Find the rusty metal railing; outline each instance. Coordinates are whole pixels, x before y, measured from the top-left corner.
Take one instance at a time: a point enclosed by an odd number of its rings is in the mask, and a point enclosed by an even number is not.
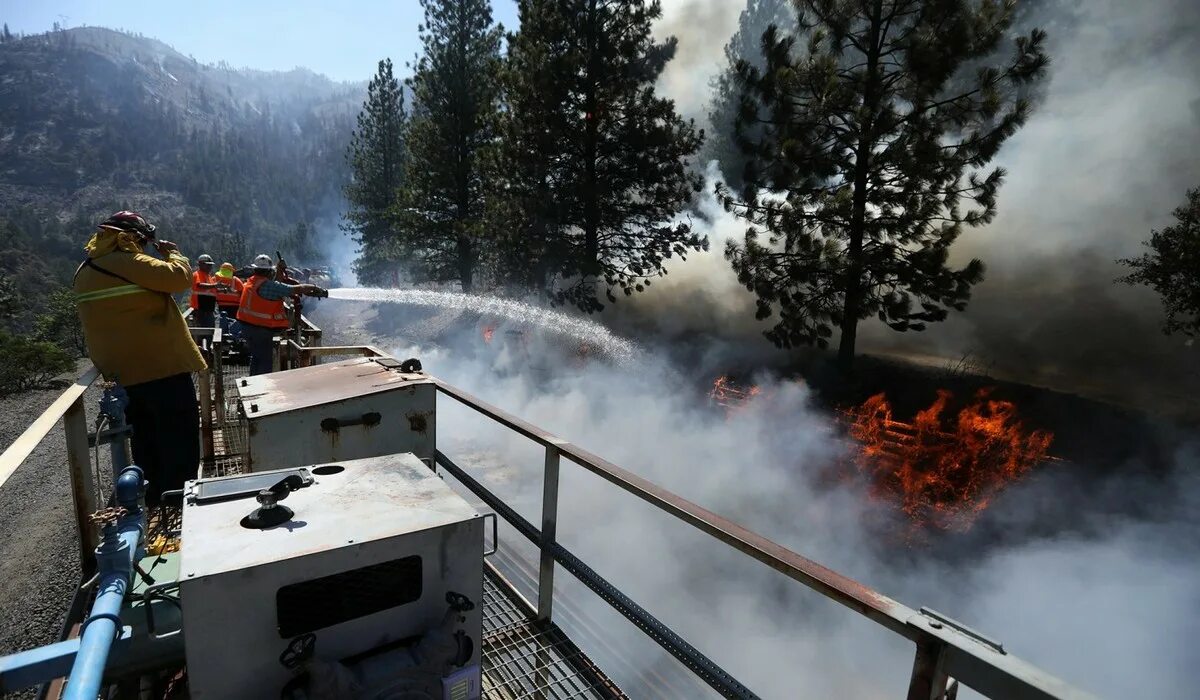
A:
[[[956,697],[959,683],[992,698],[1083,700],[1092,696],[1008,653],[1001,644],[944,615],[926,608],[915,610],[706,509],[573,444],[450,385],[435,379],[439,392],[542,446],[545,450],[541,527],[536,529],[439,452],[437,461],[473,483],[467,484],[502,514],[510,523],[540,547],[537,615],[550,620],[553,614],[553,581],[556,564],[564,564],[578,576],[590,572],[556,541],[556,528],[560,462],[563,457],[640,499],[876,623],[882,627],[915,643],[915,656],[906,696],[907,700],[951,700]],[[342,355],[387,356],[377,349],[366,345],[320,349]],[[687,648],[671,648],[671,640],[652,633],[654,640],[686,663]],[[721,694],[737,698],[736,686],[704,678]]]

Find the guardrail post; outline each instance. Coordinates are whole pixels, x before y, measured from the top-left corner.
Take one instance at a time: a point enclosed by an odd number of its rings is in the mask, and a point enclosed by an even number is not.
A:
[[[548,621],[552,618],[553,598],[553,584],[555,561],[553,553],[553,547],[556,541],[556,528],[559,481],[560,451],[556,445],[547,445],[545,455],[543,492],[538,595],[538,619]]]
[[[210,368],[198,372],[198,392],[200,401],[202,448],[202,458],[207,459],[213,458],[214,450],[213,421],[211,384],[210,380],[211,364]]]
[[[96,501],[96,486],[92,468],[88,440],[88,431],[83,397],[79,396],[62,415],[66,441],[68,464],[73,503],[79,536],[79,547],[81,571],[86,573],[95,570],[94,549],[97,541],[90,517],[98,508]]]
[[[945,645],[939,641],[927,639],[918,641],[911,680],[906,700],[941,700],[946,697],[948,680],[944,667],[944,655]]]
[[[211,368],[213,377],[215,400],[216,420],[223,428],[225,421],[225,394],[223,376],[223,363],[222,354],[223,338],[215,336],[213,344]]]

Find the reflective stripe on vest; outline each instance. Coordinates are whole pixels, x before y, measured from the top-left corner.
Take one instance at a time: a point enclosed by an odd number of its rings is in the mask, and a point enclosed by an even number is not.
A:
[[[81,303],[95,301],[129,295],[141,292],[148,292],[152,291],[136,285],[121,285],[91,292],[78,293],[74,296],[77,303]]]
[[[284,309],[284,303],[282,299],[274,301],[264,299],[257,294],[258,287],[270,279],[265,277],[255,277],[244,284],[243,292],[237,315],[238,321],[244,321],[253,325],[271,328],[287,328],[290,324]]]

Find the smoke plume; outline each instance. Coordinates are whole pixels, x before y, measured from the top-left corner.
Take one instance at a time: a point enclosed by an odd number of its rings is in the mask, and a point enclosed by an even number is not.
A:
[[[1067,473],[1040,471],[998,498],[979,525],[1006,530],[1003,541],[941,539],[921,546],[905,545],[894,533],[904,525],[853,485],[831,485],[823,476],[848,448],[827,416],[814,409],[804,385],[760,375],[761,397],[730,416],[708,404],[690,377],[702,367],[680,368],[650,349],[632,366],[576,361],[534,330],[454,310],[452,323],[418,324],[430,311],[393,306],[376,328],[438,327],[436,344],[390,345],[397,357],[420,356],[429,372],[911,606],[929,606],[1001,640],[1011,652],[1080,687],[1106,697],[1187,697],[1194,682],[1189,672],[1200,659],[1191,641],[1199,630],[1200,579],[1194,567],[1200,496],[1198,444],[1180,450],[1168,475],[1151,478],[1132,470],[1094,480],[1089,501],[1077,508],[1061,496],[1078,487]],[[561,466],[559,541],[763,697],[896,697],[906,686],[914,651],[909,643],[652,508],[565,460]],[[540,522],[541,448],[445,398],[439,402],[439,448],[511,503],[531,522]],[[562,570],[555,581],[562,596],[555,616],[618,682],[636,688],[655,675],[670,677],[676,663]],[[533,573],[537,554],[512,531],[501,532],[502,562]],[[1147,498],[1155,504],[1152,517],[1115,516]],[[1054,509],[1059,526],[1048,530],[1041,524],[1040,509]],[[356,316],[343,301],[327,308],[344,321]],[[495,330],[486,343],[478,334],[484,325]]]
[[[1161,333],[1162,309],[1152,291],[1113,283],[1124,272],[1114,259],[1135,256],[1152,228],[1165,226],[1188,188],[1200,185],[1200,70],[1200,4],[1183,0],[1152,0],[1132,6],[1119,0],[1059,0],[1026,4],[1019,24],[1047,28],[1052,63],[1044,100],[1024,128],[1008,142],[994,162],[1009,170],[994,223],[965,233],[953,252],[959,262],[978,256],[989,266],[985,281],[977,286],[969,309],[922,333],[899,334],[870,320],[859,331],[862,351],[956,358],[970,352],[1003,376],[1138,404],[1166,412],[1193,410],[1200,381],[1194,348]],[[697,206],[693,222],[709,235],[713,250],[674,265],[661,287],[616,311],[621,320],[651,317],[669,309],[675,330],[686,331],[692,319],[729,337],[741,337],[746,345],[761,343],[762,324],[753,321],[753,298],[738,286],[721,255],[725,239],[741,237],[743,226],[707,196]],[[666,1],[659,34],[677,36],[680,50],[659,85],[690,116],[702,117],[709,94],[701,89],[721,65],[721,47],[734,30],[739,2]],[[704,306],[676,317],[681,308],[693,302]]]
[[[822,475],[848,448],[802,384],[759,375],[762,397],[731,417],[709,406],[696,384],[733,355],[759,368],[781,357],[762,337],[752,295],[739,285],[721,253],[726,240],[740,238],[744,225],[708,195],[683,217],[708,234],[712,250],[676,262],[648,291],[605,310],[603,320],[636,336],[648,349],[632,367],[577,360],[530,333],[459,310],[442,320],[427,311],[385,311],[359,328],[365,339],[393,348],[398,356],[418,355],[431,373],[915,608],[927,605],[1003,641],[1007,650],[1099,696],[1182,698],[1194,695],[1192,671],[1200,662],[1200,579],[1194,563],[1200,552],[1200,445],[1194,436],[1178,440],[1165,469],[1134,463],[1106,471],[1045,467],[997,497],[969,538],[947,537],[908,547],[896,536],[893,515],[852,484],[831,485]],[[990,270],[967,311],[921,334],[902,335],[864,323],[863,349],[944,357],[973,352],[1007,375],[1159,408],[1194,405],[1195,352],[1158,332],[1162,309],[1148,291],[1114,285],[1115,258],[1133,255],[1151,228],[1162,227],[1188,187],[1200,184],[1200,5],[1184,0],[1061,2],[1034,3],[1020,21],[1049,29],[1052,70],[1044,103],[996,160],[1009,170],[994,224],[966,234],[954,254],[983,257]],[[559,535],[564,544],[763,697],[896,697],[905,689],[912,661],[912,646],[807,589],[694,531],[564,460],[559,509]],[[542,450],[445,399],[439,405],[438,440],[442,450],[515,505],[528,520],[539,523]],[[679,52],[659,84],[686,115],[700,118],[741,2],[666,0],[658,35],[679,37]],[[555,615],[597,658],[625,657],[607,669],[624,684],[667,672],[675,663],[562,571],[555,584],[569,595]],[[441,334],[411,347],[396,339],[398,329],[437,328]],[[348,302],[328,302],[340,322],[351,328]],[[502,552],[522,553],[518,535],[502,533]],[[680,345],[694,346],[687,365],[670,360]],[[611,644],[597,644],[587,629],[601,629]],[[478,336],[484,323],[492,330],[487,344]]]

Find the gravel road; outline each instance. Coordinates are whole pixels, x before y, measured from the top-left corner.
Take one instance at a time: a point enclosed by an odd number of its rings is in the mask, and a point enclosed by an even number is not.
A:
[[[71,502],[64,433],[61,420],[0,489],[0,605],[0,656],[56,641],[75,587],[79,582],[78,544]],[[63,391],[65,387],[49,390],[33,391],[5,398],[0,420],[0,448],[7,449],[25,430]],[[95,385],[84,396],[89,426],[96,415],[100,389]],[[4,695],[8,698],[34,698],[34,691]],[[69,384],[78,374],[63,377]],[[82,362],[80,372],[88,365]]]

